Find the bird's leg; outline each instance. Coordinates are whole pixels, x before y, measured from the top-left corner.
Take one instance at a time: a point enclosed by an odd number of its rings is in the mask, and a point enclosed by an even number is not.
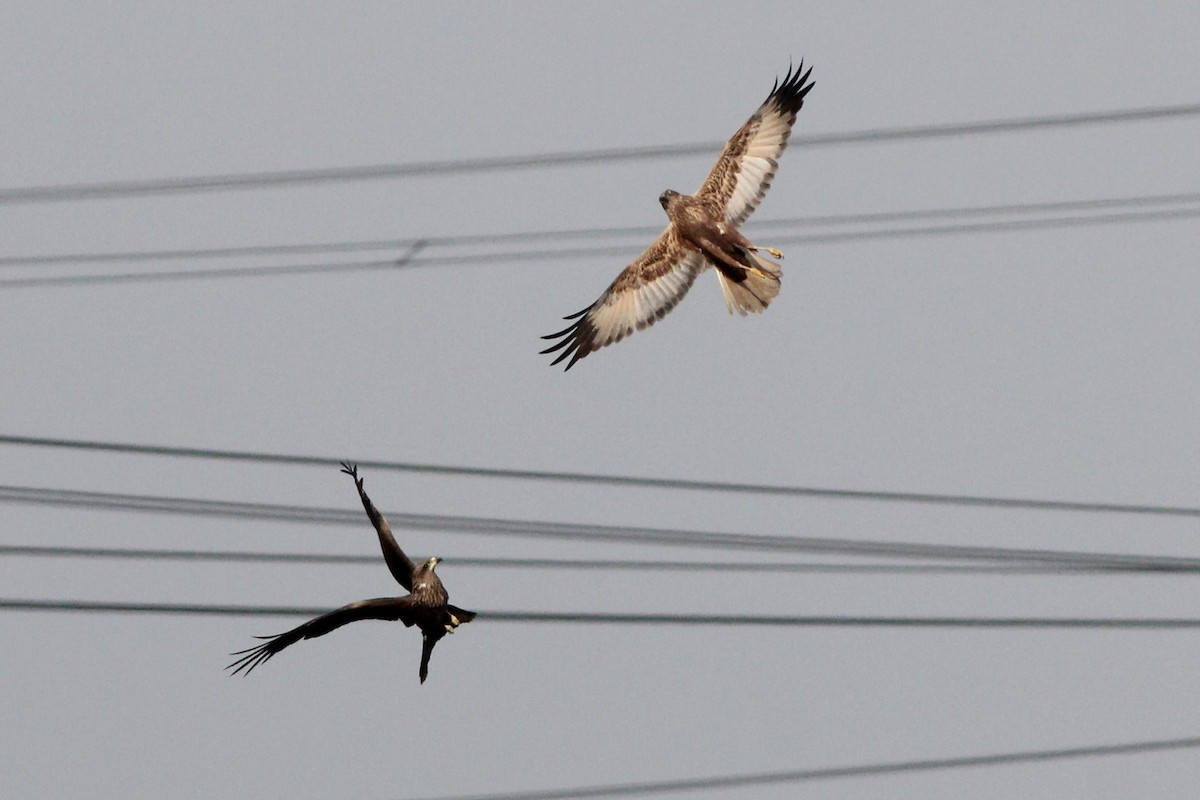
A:
[[[774,248],[757,246],[751,243],[740,231],[727,229],[721,225],[720,232],[732,240],[734,244],[752,252],[765,251],[777,260],[782,260],[784,256],[780,250]]]
[[[782,260],[784,257],[783,253],[779,250],[771,247],[751,246],[748,248],[755,252],[765,251],[777,260]]]
[[[747,271],[762,277],[778,282],[777,276],[769,275],[767,271],[753,263],[746,255],[746,251],[752,251],[757,252],[758,248],[748,242],[744,244],[738,242],[735,246],[741,250],[736,259],[728,252],[707,239],[700,239],[701,250],[720,270],[722,264],[730,268],[732,272],[725,275],[739,284],[744,281],[740,276]],[[776,272],[779,268],[772,267]],[[764,264],[769,263],[764,260]]]

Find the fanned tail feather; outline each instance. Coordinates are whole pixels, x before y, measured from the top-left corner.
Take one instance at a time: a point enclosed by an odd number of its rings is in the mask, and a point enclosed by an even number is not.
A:
[[[778,264],[744,248],[741,252],[747,263],[754,265],[736,275],[728,268],[718,265],[717,272],[719,281],[729,312],[743,315],[762,312],[780,292],[782,270]]]

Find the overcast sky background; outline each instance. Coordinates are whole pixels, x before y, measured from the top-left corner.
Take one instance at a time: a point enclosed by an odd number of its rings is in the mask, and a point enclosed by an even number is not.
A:
[[[329,467],[204,461],[3,445],[0,484],[359,509],[339,458],[825,487],[1196,507],[1200,504],[1197,219],[785,244],[783,293],[761,318],[729,317],[711,274],[661,323],[562,372],[536,353],[562,317],[589,304],[654,235],[507,245],[509,250],[627,245],[618,255],[452,261],[501,246],[425,249],[447,263],[320,274],[0,288],[0,434],[321,455]],[[244,680],[226,677],[227,653],[299,623],[296,618],[0,612],[1,794],[7,797],[247,796],[413,798],[723,776],[1200,736],[1200,632],[598,626],[473,623],[438,645],[427,684],[418,685],[419,635],[396,624],[360,623],[291,648]],[[442,4],[7,4],[0,32],[0,189],[723,141],[743,122],[794,60],[815,67],[795,136],[1200,102],[1200,11],[1194,3],[845,4],[782,2],[732,5]],[[663,225],[659,191],[697,189],[717,155],[246,190],[0,205],[0,257],[333,242]],[[455,566],[455,556],[783,559],[791,556],[397,530],[411,555],[446,557],[439,571],[457,605],[480,610],[846,615],[1200,617],[1196,577],[563,572]],[[843,228],[771,228],[769,220],[1196,192],[1200,186],[1200,115],[1167,120],[787,150],[771,192],[744,230],[758,243]],[[772,535],[1190,556],[1200,553],[1196,518],[942,506],[443,477],[363,468],[367,488],[382,510]],[[383,567],[119,561],[0,556],[3,598],[331,607],[399,591]],[[1173,752],[707,791],[710,798],[1106,798],[1195,796],[1197,751]],[[1,504],[0,543],[378,554],[370,526],[340,527]],[[0,279],[389,259],[394,252],[0,267]]]

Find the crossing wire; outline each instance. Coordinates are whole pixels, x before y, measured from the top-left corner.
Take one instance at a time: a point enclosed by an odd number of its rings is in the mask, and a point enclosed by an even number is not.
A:
[[[650,237],[659,234],[662,225],[590,228],[424,237],[400,239],[381,239],[301,244],[252,245],[200,248],[92,253],[66,253],[29,256],[0,256],[0,267],[47,266],[98,263],[139,263],[155,261],[350,253],[403,250],[419,244],[433,248],[626,237]],[[752,226],[758,229],[839,227],[870,224],[925,221],[1006,215],[1142,208],[1200,203],[1200,192],[1181,193],[958,207],[947,207],[897,211],[826,215],[756,220]]]
[[[645,147],[616,148],[497,157],[328,168],[236,173],[203,176],[20,187],[0,190],[0,205],[9,205],[260,188],[295,185],[468,174],[525,169],[541,169],[574,165],[626,162],[705,155],[716,156],[726,143],[712,142]],[[808,148],[940,138],[1184,118],[1200,114],[1200,103],[989,120],[972,122],[884,128],[829,134],[792,135],[792,146]]]
[[[990,574],[1007,575],[1120,574],[1191,575],[1200,574],[1200,563],[1190,568],[1154,569],[1141,566],[1018,563],[1014,564],[866,564],[807,562],[770,562],[607,559],[522,558],[449,556],[441,560],[455,567],[479,568],[609,571],[670,571],[834,574]],[[377,566],[381,556],[312,553],[144,548],[121,548],[0,544],[0,556],[166,561],[179,561]]]
[[[638,613],[507,611],[478,611],[475,620],[499,623],[699,626],[810,627],[966,629],[1200,629],[1200,618],[1116,617],[968,617],[902,616],[673,614]],[[42,612],[224,616],[254,616],[315,617],[328,613],[328,607],[125,602],[106,602],[4,598],[0,602],[0,610]]]
[[[839,767],[796,770],[678,780],[505,793],[466,795],[437,800],[558,800],[662,794],[863,776],[1054,761],[1079,758],[1142,754],[1200,747],[1200,737],[1109,745],[943,758]],[[552,614],[521,612],[481,612],[478,621],[510,622],[675,624],[844,626],[869,627],[1063,628],[1200,628],[1200,620],[1175,619],[1017,618],[736,617],[681,615]],[[181,614],[258,615],[316,617],[327,609],[308,608],[229,606],[190,606],[179,604],[88,603],[77,601],[40,601],[0,599],[0,609],[22,611]]]
[[[675,780],[542,790],[432,797],[426,800],[583,800],[587,798],[623,797],[742,788],[844,778],[862,777],[1022,764],[1033,764],[1076,759],[1157,753],[1200,748],[1200,737],[1184,738],[1070,748],[1009,752],[978,755],[877,763],[823,768],[816,768]]]
[[[619,475],[560,471],[439,465],[372,459],[349,459],[363,468],[428,475],[538,481],[602,486],[818,498],[825,499],[1070,512],[1109,513],[1171,517],[1200,518],[1200,507],[1166,505],[1076,501],[939,493],[845,489]],[[181,458],[316,467],[337,469],[343,458],[192,447],[170,446],[0,434],[0,443],[21,446]]]
[[[1200,568],[1200,559],[1173,557],[882,541],[728,533],[629,526],[594,525],[431,514],[387,513],[391,526],[398,529],[449,531],[471,535],[570,540],[609,544],[633,544],[729,550],[783,552],[899,559],[1032,563],[1163,572],[1187,572]],[[363,514],[357,510],[63,490],[0,486],[0,501],[104,510],[117,510],[321,524],[364,526]]]
[[[353,272],[389,271],[403,268],[504,263],[554,259],[563,261],[603,257],[622,259],[632,257],[638,247],[622,246],[597,246],[416,257],[411,253],[399,258],[353,262],[327,262],[287,265],[243,266],[201,269],[149,271],[0,279],[0,289],[10,290],[108,284],[130,284],[223,279],[275,277]],[[980,222],[780,236],[773,238],[774,245],[813,245],[884,239],[1008,232],[1033,229],[1046,230],[1083,226],[1174,221],[1200,217],[1200,207],[1149,211]],[[424,246],[426,240],[417,240],[413,253]]]

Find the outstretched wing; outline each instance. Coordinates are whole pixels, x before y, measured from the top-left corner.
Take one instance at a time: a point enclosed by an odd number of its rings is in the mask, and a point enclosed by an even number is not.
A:
[[[738,226],[745,221],[761,201],[770,185],[778,165],[777,160],[785,148],[793,125],[806,95],[815,84],[807,82],[811,69],[804,73],[803,62],[794,72],[790,68],[782,83],[777,82],[767,99],[727,143],[722,154],[696,196],[713,200],[719,208],[724,208],[726,221]]]
[[[363,488],[364,480],[358,477],[357,466],[342,461],[342,471],[353,478],[361,501],[368,516],[377,532],[382,552],[386,563],[393,576],[402,587],[412,592],[412,576],[415,569],[415,564],[398,545],[384,516],[376,509]]]
[[[560,340],[540,353],[544,354],[562,350],[552,365],[569,359],[565,368],[569,370],[576,362],[592,352],[653,324],[667,314],[685,296],[698,274],[708,265],[700,252],[683,245],[673,225],[669,225],[653,244],[635,261],[627,267],[592,305],[564,319],[577,321],[561,331],[541,338]]]
[[[410,596],[362,600],[352,603],[313,619],[289,631],[278,635],[258,638],[267,640],[263,644],[231,654],[240,657],[225,668],[234,670],[230,674],[235,675],[243,671],[247,674],[285,648],[301,640],[321,636],[349,623],[366,619],[386,620],[391,621],[400,620],[410,627],[414,622]]]

